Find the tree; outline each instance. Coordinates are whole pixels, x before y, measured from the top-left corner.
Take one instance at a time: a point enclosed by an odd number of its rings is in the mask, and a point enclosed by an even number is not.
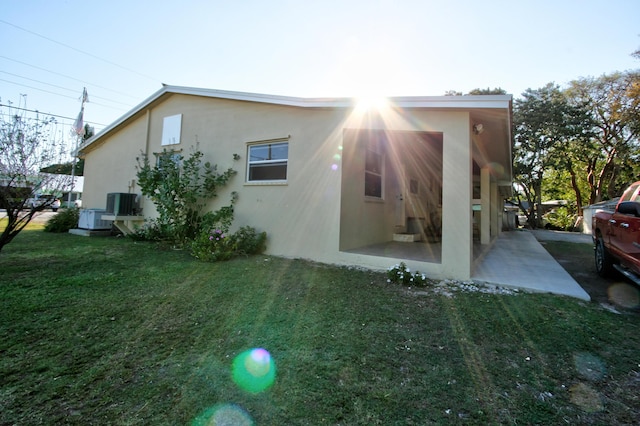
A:
[[[572,105],[580,106],[587,109],[592,123],[589,142],[584,144],[580,153],[589,186],[589,204],[615,197],[632,180],[637,180],[638,169],[634,167],[639,154],[640,118],[640,71],[628,71],[604,75],[598,78],[582,78],[571,82],[566,92]]]
[[[505,95],[508,93],[504,89],[500,88],[496,88],[492,89],[491,88],[481,89],[477,88],[470,91],[467,95]],[[463,93],[458,91],[453,90],[449,90],[445,92],[444,96],[463,96]]]
[[[527,89],[522,98],[514,101],[514,133],[515,137],[514,156],[514,170],[518,201],[521,209],[528,217],[529,223],[535,226],[541,226],[541,210],[543,181],[549,169],[562,166],[565,170],[571,170],[571,165],[566,153],[572,148],[571,142],[581,139],[584,128],[585,113],[580,108],[570,105],[557,85],[550,83],[537,90]],[[572,175],[572,186],[579,196],[579,188],[576,178]]]
[[[507,93],[504,89],[500,88],[496,88],[492,89],[491,88],[481,89],[477,88],[472,90],[467,94],[470,95],[506,95]]]
[[[61,163],[67,154],[64,142],[56,133],[56,121],[51,117],[39,115],[34,118],[28,118],[24,109],[13,109],[10,104],[7,111],[2,110],[0,121],[0,209],[6,210],[7,220],[6,225],[0,236],[0,252],[8,244],[23,230],[36,214],[51,206],[55,198],[46,199],[43,203],[33,206],[28,203],[28,199],[39,193],[50,193],[58,196],[70,188],[71,178],[42,172],[45,166],[56,163]]]

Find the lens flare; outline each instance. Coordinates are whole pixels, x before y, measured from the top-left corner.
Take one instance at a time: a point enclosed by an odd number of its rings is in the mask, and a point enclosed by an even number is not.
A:
[[[581,352],[574,355],[574,364],[578,373],[585,378],[592,381],[598,381],[603,379],[606,373],[606,367],[600,358],[588,352]]]
[[[331,168],[333,171],[337,171],[338,169],[338,165],[336,164],[332,164]]]
[[[192,426],[253,426],[255,423],[249,414],[237,405],[231,404],[218,404],[218,405],[211,407],[206,410],[192,421]]]
[[[257,348],[245,351],[236,356],[232,365],[232,376],[234,381],[239,387],[248,392],[256,394],[266,390],[274,384],[276,373],[276,366],[268,351],[262,348]]]
[[[571,402],[581,408],[583,411],[591,413],[599,412],[604,410],[604,406],[601,395],[589,385],[583,383],[579,383],[574,385],[569,389]]]
[[[640,306],[640,291],[636,288],[628,284],[624,283],[617,283],[610,286],[608,290],[608,295],[610,300],[616,304],[625,308],[635,308]]]
[[[504,176],[505,172],[505,167],[500,164],[495,162],[491,162],[490,164],[489,162],[490,172],[491,174],[496,177],[500,177]]]

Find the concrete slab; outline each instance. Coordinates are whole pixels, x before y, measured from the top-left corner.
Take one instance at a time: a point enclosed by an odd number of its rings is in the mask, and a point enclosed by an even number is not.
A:
[[[521,288],[529,291],[550,293],[569,296],[584,300],[591,300],[589,295],[542,246],[531,232],[526,230],[515,230],[507,232],[503,232],[494,242],[490,250],[481,258],[477,262],[472,275],[472,280],[496,284],[507,287]]]
[[[102,236],[104,237],[111,236],[111,230],[90,230],[77,228],[75,229],[70,229],[69,232],[70,234],[89,237],[92,236]]]

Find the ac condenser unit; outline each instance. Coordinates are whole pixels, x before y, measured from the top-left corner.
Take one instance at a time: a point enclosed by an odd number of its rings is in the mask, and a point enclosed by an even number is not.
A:
[[[136,199],[138,194],[124,193],[107,193],[107,205],[106,210],[107,214],[119,216],[128,216],[135,215],[135,211],[137,207]]]
[[[112,226],[112,221],[101,220],[101,216],[107,213],[105,210],[93,209],[82,209],[79,213],[79,217],[78,228],[82,229],[93,230],[110,230]]]

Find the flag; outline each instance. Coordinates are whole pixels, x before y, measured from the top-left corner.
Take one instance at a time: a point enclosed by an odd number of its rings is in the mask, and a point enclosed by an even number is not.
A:
[[[84,136],[85,131],[84,126],[83,119],[84,107],[82,107],[80,112],[77,117],[73,125],[73,130],[77,135]]]

